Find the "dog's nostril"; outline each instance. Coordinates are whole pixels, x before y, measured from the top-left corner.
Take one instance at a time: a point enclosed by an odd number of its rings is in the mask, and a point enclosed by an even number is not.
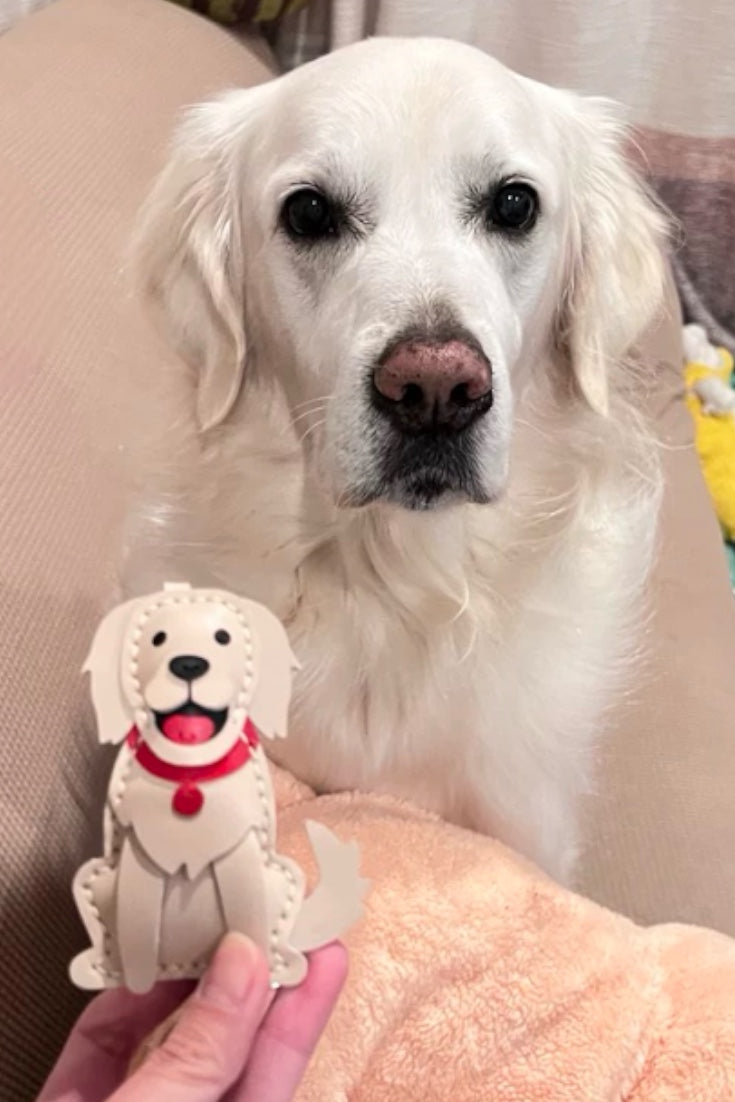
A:
[[[462,383],[454,386],[450,393],[450,402],[460,407],[464,407],[469,405],[475,400],[470,397],[468,387],[466,383]]]
[[[409,383],[405,388],[401,401],[405,408],[417,408],[421,406],[426,398],[420,385],[415,383]]]
[[[169,670],[179,679],[190,682],[203,676],[210,668],[208,661],[200,656],[192,655],[180,655],[173,658],[169,663]]]

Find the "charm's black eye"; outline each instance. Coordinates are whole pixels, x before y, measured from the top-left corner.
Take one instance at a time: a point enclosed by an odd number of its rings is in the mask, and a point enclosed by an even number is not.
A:
[[[537,193],[530,185],[523,183],[510,183],[500,187],[493,195],[488,213],[488,219],[491,224],[500,228],[516,231],[529,231],[535,223],[539,206]]]
[[[214,637],[217,643],[221,645],[225,645],[230,644],[231,638],[230,634],[226,630],[222,629],[218,629],[215,633]]]
[[[166,641],[167,637],[166,633],[163,631],[159,631],[153,636],[152,641],[153,646],[159,647]]]
[[[284,202],[281,211],[281,221],[285,230],[293,239],[315,241],[335,236],[338,231],[336,216],[332,204],[321,192],[312,188],[302,188],[289,195]]]

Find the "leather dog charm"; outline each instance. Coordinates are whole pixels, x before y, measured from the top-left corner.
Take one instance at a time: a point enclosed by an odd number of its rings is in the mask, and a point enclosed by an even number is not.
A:
[[[307,827],[321,879],[306,899],[303,870],[275,851],[275,808],[268,765],[260,739],[285,738],[292,672],[298,666],[281,623],[263,606],[222,591],[173,584],[154,594],[116,607],[97,630],[87,662],[100,743],[123,743],[111,774],[104,817],[104,855],[84,863],[75,876],[72,892],[92,945],[72,961],[69,974],[76,985],[89,990],[122,985],[137,993],[147,991],[157,979],[200,976],[223,933],[235,929],[251,937],[267,956],[273,986],[296,985],[308,968],[305,953],[339,936],[360,914],[367,883],[360,878],[357,845],[340,842],[326,827],[312,822]]]

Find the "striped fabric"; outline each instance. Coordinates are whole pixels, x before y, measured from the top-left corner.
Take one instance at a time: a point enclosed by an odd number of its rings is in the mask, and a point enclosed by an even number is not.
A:
[[[296,12],[303,7],[307,0],[173,0],[178,4],[207,16],[221,23],[233,25],[248,21],[258,24],[264,25]]]
[[[271,35],[271,45],[282,69],[289,70],[309,61],[329,51],[332,37],[331,32],[333,14],[331,0],[309,0],[308,5],[295,12],[287,14],[276,24],[275,33]]]

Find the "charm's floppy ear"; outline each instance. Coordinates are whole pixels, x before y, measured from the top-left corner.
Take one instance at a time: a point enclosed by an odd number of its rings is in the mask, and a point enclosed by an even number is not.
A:
[[[287,724],[292,682],[292,672],[301,668],[291,649],[287,634],[281,622],[264,606],[243,600],[241,604],[246,618],[257,640],[255,650],[257,666],[255,683],[249,711],[253,722],[260,733],[267,738],[285,738],[287,734]]]
[[[90,673],[90,690],[97,723],[98,738],[101,743],[120,743],[129,730],[134,718],[134,709],[124,693],[122,682],[122,653],[126,632],[139,601],[133,600],[116,607],[101,622],[95,634],[89,653],[83,666],[83,672]]]
[[[567,244],[566,290],[558,318],[557,341],[568,358],[575,385],[591,409],[604,416],[608,411],[609,371],[628,352],[653,319],[663,299],[664,279],[663,249],[667,231],[667,221],[628,162],[624,150],[626,131],[618,104],[601,99],[573,97],[571,121],[566,114],[563,138],[570,155],[568,163],[572,213]]]
[[[213,428],[225,420],[241,389],[246,365],[245,302],[245,266],[242,213],[245,163],[249,136],[260,104],[271,88],[267,85],[228,93],[215,100],[190,108],[176,134],[169,157],[144,207],[133,247],[133,263],[146,300],[152,305],[172,346],[192,369],[195,378],[197,423],[201,432]]]

